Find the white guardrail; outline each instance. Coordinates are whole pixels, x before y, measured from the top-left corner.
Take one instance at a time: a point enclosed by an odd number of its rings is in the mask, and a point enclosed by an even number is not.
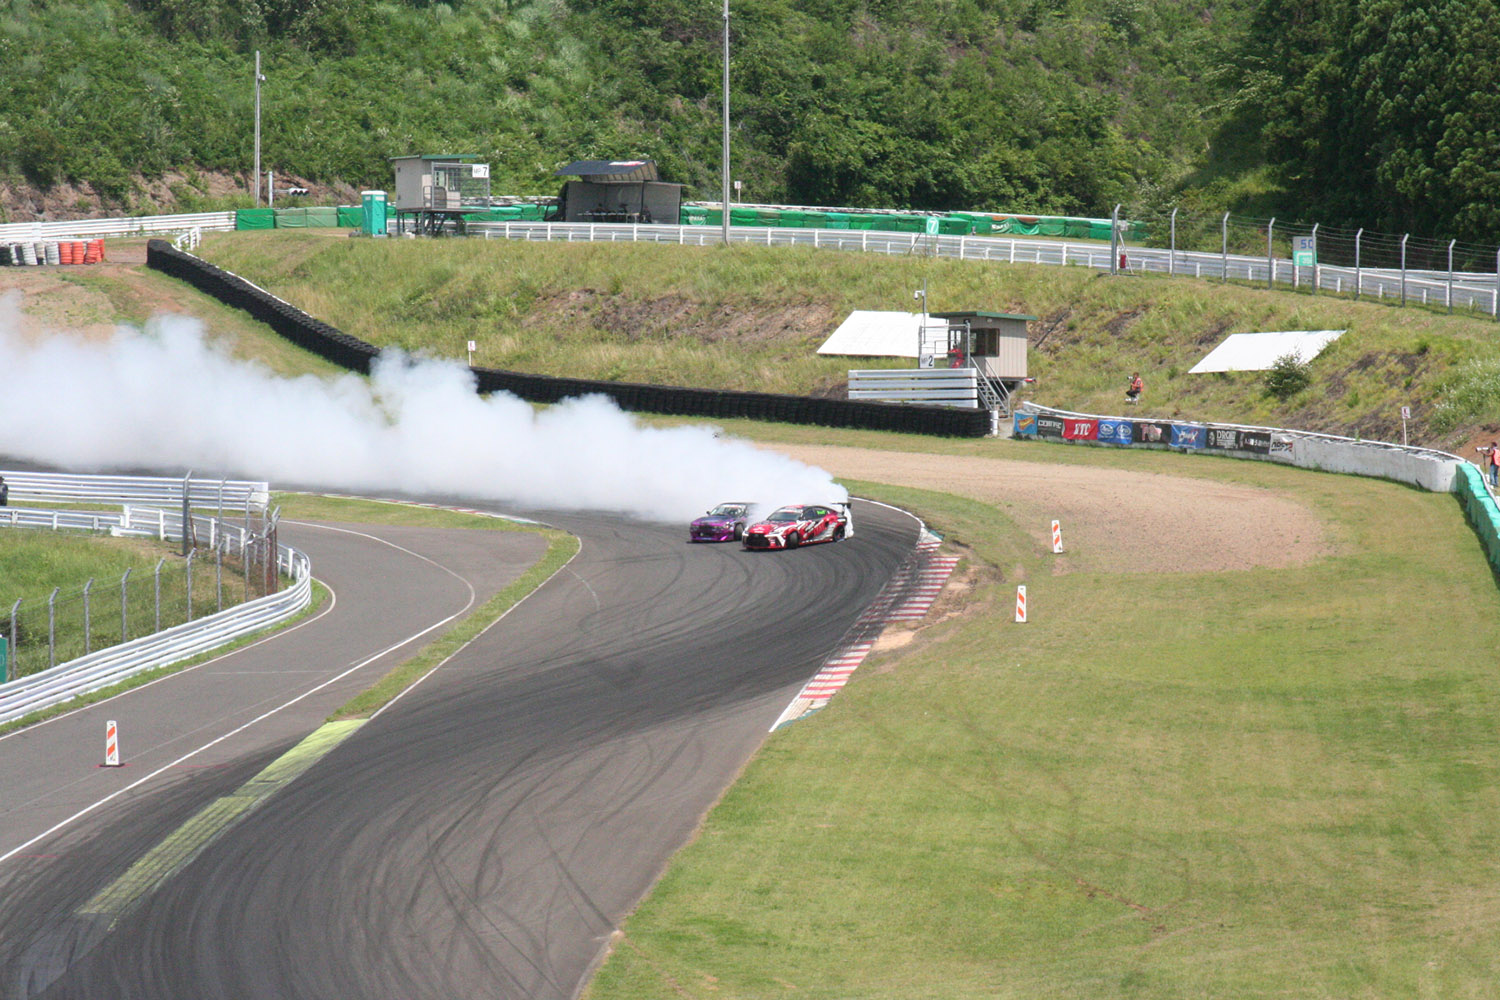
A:
[[[852,400],[881,400],[977,408],[981,403],[977,370],[973,368],[951,369],[911,369],[849,370],[848,375],[848,397]]]
[[[54,222],[31,222],[0,224],[0,243],[16,241],[43,241],[63,239],[140,236],[175,233],[196,229],[203,231],[234,231],[237,213],[229,211],[161,216],[77,220]]]
[[[1269,281],[1293,288],[1312,287],[1338,294],[1353,294],[1413,304],[1442,305],[1479,311],[1500,318],[1500,285],[1494,272],[1455,272],[1451,281],[1445,272],[1325,266],[1295,265],[1289,260],[1218,253],[1123,246],[1126,272],[1145,272],[1264,283]],[[1107,271],[1118,265],[1106,244],[1060,240],[983,236],[952,236],[862,230],[806,229],[731,226],[730,242],[766,246],[800,246],[915,256],[936,256],[962,260],[1088,267]],[[714,226],[506,221],[467,223],[467,233],[478,237],[537,241],[648,242],[703,246],[721,243],[722,227]]]
[[[1459,465],[1466,461],[1459,456],[1433,449],[1296,430],[1137,416],[1105,416],[1073,412],[1025,402],[1017,407],[1015,419],[1048,417],[1092,424],[1091,432],[1103,432],[1099,425],[1131,424],[1128,441],[1041,434],[1017,435],[1072,444],[1083,444],[1104,447],[1143,447],[1275,462],[1318,471],[1369,476],[1408,484],[1433,492],[1453,492],[1457,487]],[[1176,427],[1198,431],[1191,446],[1172,445],[1169,438],[1142,440],[1135,431],[1143,425],[1164,428]],[[1235,445],[1247,435],[1261,440],[1265,447],[1249,450]],[[1221,441],[1217,431],[1230,432]]]
[[[277,547],[277,573],[293,577],[291,587],[194,621],[99,651],[0,686],[0,724],[18,720],[31,713],[110,686],[146,670],[191,658],[293,616],[311,603],[311,562],[305,554],[286,546]],[[87,502],[121,503],[121,512],[0,507],[0,526],[88,530],[167,539],[182,537],[181,491],[184,480],[44,475],[4,471],[6,482],[12,485],[11,499],[36,495],[31,491],[89,497]],[[266,484],[225,481],[206,483],[195,480],[189,495],[194,506],[213,507],[223,498],[225,512],[233,508],[230,498],[244,497],[247,503],[267,495]],[[220,516],[192,515],[193,533],[213,546],[223,541],[243,548],[248,533],[244,527]],[[162,493],[165,484],[176,484],[175,509],[133,505],[174,501]]]

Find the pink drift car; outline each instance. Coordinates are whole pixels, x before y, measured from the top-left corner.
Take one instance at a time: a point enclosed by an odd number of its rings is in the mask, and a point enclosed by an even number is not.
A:
[[[852,534],[852,522],[847,504],[810,505],[787,505],[776,510],[765,519],[750,525],[745,531],[742,542],[745,549],[770,549],[793,548],[803,544],[838,541]]]

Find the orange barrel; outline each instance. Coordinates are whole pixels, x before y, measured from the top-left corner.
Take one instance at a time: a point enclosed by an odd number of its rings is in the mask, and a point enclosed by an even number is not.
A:
[[[103,261],[105,258],[105,240],[101,238],[93,241],[96,252],[96,261]]]
[[[70,265],[74,263],[73,256],[73,244],[70,242],[62,242],[59,246],[59,262],[63,265]]]
[[[82,259],[82,263],[90,264],[95,263],[98,258],[93,240],[82,244],[84,252]]]
[[[74,255],[74,260],[76,264],[83,264],[87,262],[87,242],[83,241],[77,241],[73,243]]]

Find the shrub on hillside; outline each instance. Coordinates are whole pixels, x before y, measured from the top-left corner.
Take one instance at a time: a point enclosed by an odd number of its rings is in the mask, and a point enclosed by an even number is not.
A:
[[[1294,353],[1288,352],[1277,359],[1265,374],[1265,385],[1268,393],[1278,399],[1285,401],[1308,386],[1311,380],[1307,365]]]

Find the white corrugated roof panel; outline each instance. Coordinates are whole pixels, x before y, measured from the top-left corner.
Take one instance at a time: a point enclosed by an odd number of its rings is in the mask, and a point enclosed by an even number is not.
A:
[[[1195,374],[1236,371],[1257,371],[1270,369],[1278,359],[1292,353],[1303,363],[1311,362],[1328,344],[1340,337],[1345,330],[1320,330],[1316,331],[1289,331],[1233,334],[1227,338],[1189,371]]]
[[[824,355],[879,357],[919,357],[918,342],[922,327],[923,315],[919,313],[856,310],[852,312],[818,349],[817,353]],[[946,322],[929,316],[927,322],[927,336],[930,343],[946,344]]]

